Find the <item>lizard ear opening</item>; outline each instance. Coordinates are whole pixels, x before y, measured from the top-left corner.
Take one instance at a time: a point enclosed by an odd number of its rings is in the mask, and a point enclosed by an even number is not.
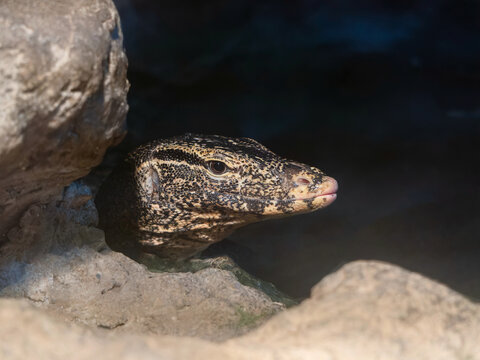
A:
[[[155,169],[151,166],[148,170],[146,174],[146,178],[143,187],[145,191],[149,201],[156,200],[160,199],[159,198],[159,194],[161,189],[160,180],[157,170]]]

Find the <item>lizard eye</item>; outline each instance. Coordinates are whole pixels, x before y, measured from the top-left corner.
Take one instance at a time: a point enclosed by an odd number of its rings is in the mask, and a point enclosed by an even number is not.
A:
[[[220,161],[212,160],[214,161],[208,161],[207,164],[209,170],[215,175],[220,175],[224,174],[227,170],[227,168],[226,164]]]

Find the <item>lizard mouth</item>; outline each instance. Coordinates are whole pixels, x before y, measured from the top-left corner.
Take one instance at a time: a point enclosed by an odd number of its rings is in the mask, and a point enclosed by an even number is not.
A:
[[[336,180],[328,176],[324,176],[322,180],[323,180],[318,189],[314,191],[306,191],[303,189],[300,193],[297,188],[297,193],[292,195],[294,196],[290,201],[294,212],[307,212],[316,210],[327,206],[334,202],[337,198],[338,184]]]
[[[247,196],[239,194],[225,193],[221,193],[215,192],[215,196],[224,200],[226,204],[231,203],[238,203],[239,201],[245,204],[245,208],[237,208],[236,211],[242,211],[256,213],[259,215],[276,216],[285,216],[297,213],[302,213],[309,212],[326,207],[335,201],[337,197],[338,184],[336,180],[328,176],[324,176],[320,185],[314,191],[309,191],[307,187],[298,187],[291,191],[288,198],[274,198],[266,199],[258,197]]]
[[[293,201],[310,200],[318,198],[325,198],[329,199],[331,198],[335,199],[337,196],[336,192],[330,192],[328,193],[314,194],[310,196],[295,198],[289,199]]]
[[[326,199],[332,201],[336,199],[338,188],[338,184],[336,180],[328,176],[324,176],[323,181],[318,190],[312,192],[300,193],[292,198],[293,201],[311,200],[318,199]]]
[[[303,200],[318,199],[322,199],[326,204],[324,205],[328,205],[332,203],[337,197],[336,191],[331,193],[315,195],[310,198],[305,199]]]
[[[267,206],[264,210],[264,215],[278,216],[309,212],[326,207],[335,201],[337,197],[338,184],[336,180],[330,177],[324,176],[320,185],[315,191],[308,191],[308,188],[297,188],[290,194],[290,198],[274,200],[274,204]]]

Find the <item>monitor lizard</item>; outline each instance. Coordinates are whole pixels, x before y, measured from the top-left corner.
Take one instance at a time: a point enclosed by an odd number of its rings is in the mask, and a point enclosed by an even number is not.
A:
[[[176,260],[187,259],[202,251],[210,245],[223,239],[239,227],[262,220],[309,212],[325,207],[335,200],[338,187],[336,180],[327,176],[319,169],[280,157],[256,141],[248,138],[232,138],[216,135],[186,134],[164,140],[157,140],[141,146],[129,154],[101,186],[95,200],[99,215],[99,227],[105,231],[107,244],[114,250],[121,251],[133,257],[139,252],[153,253],[161,257]]]

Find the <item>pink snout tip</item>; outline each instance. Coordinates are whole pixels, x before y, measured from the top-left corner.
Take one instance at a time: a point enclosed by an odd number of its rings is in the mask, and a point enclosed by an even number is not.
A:
[[[338,190],[338,182],[333,178],[328,176],[324,176],[322,180],[323,180],[322,185],[323,185],[321,191],[320,189],[319,195],[331,195],[335,194]]]

